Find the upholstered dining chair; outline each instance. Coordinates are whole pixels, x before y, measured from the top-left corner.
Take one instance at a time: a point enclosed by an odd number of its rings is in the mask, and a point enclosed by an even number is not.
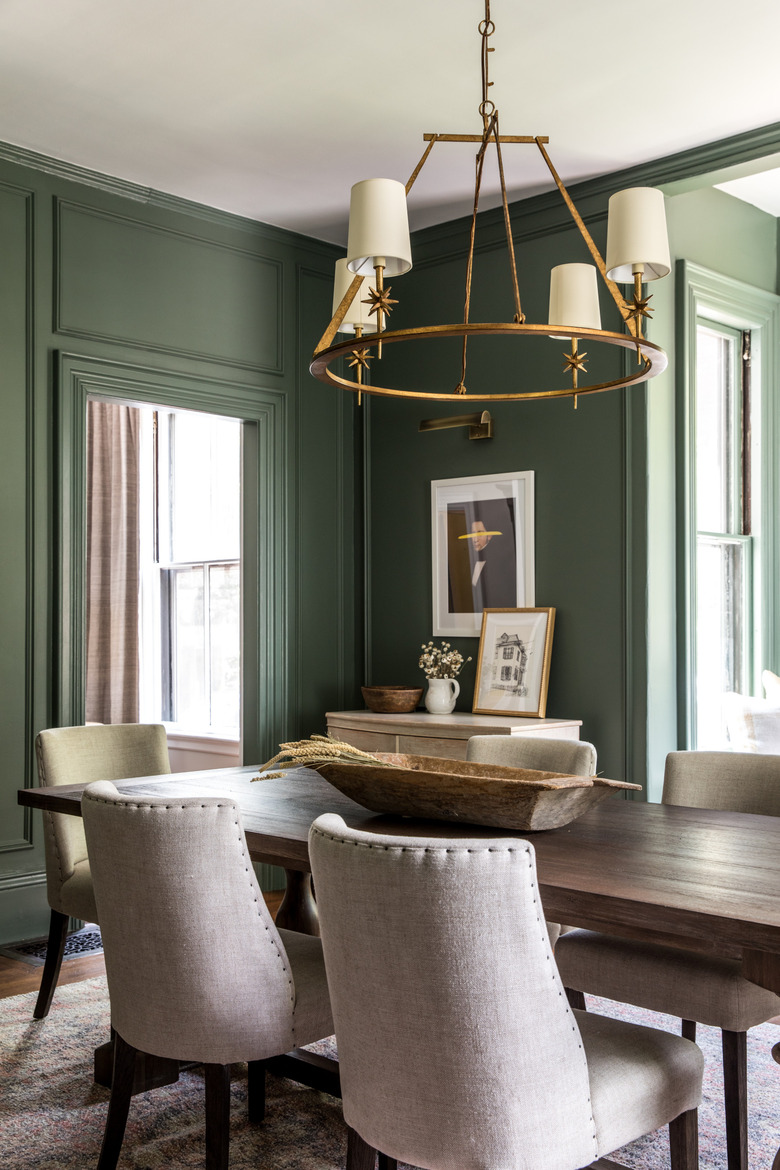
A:
[[[470,737],[467,743],[467,761],[504,765],[511,767],[560,772],[570,775],[591,776],[596,774],[597,760],[596,748],[590,742],[532,736],[485,735]]]
[[[565,987],[577,993],[589,993],[683,1018],[683,1035],[695,1038],[696,1022],[719,1027],[722,1034],[728,1170],[747,1170],[747,1072],[746,1033],[749,1028],[780,1014],[780,997],[740,976],[740,961],[654,943],[630,940],[588,930],[575,930],[562,935],[556,947],[556,957]],[[667,756],[662,803],[691,807],[780,816],[780,756],[724,752],[690,751],[671,753]]]
[[[103,779],[114,780],[171,773],[166,735],[163,725],[139,724],[67,726],[41,731],[35,741],[40,786],[81,783]],[[67,935],[69,917],[96,923],[97,919],[83,826],[79,818],[43,811],[48,903],[51,911],[47,951],[34,1017],[40,1019],[48,1014],[59,976]]]
[[[228,798],[123,797],[109,781],[89,785],[82,799],[83,819],[104,946],[114,1040],[114,1067],[110,1100],[98,1170],[115,1170],[129,1110],[136,1053],[205,1064],[206,1170],[227,1170],[229,1149],[230,1065],[236,1062],[249,1063],[250,1119],[261,1120],[264,1114],[264,1060],[330,1035],[333,1028],[320,938],[275,928],[254,875],[236,803]]]
[[[698,1165],[697,1108],[700,1100],[703,1059],[699,1047],[679,1036],[570,1009],[545,928],[539,899],[533,846],[525,839],[386,836],[348,828],[339,816],[327,813],[313,822],[309,843],[338,1048],[344,1115],[349,1128],[347,1170],[370,1170],[377,1150],[387,1170],[400,1161],[431,1170],[459,1167],[463,1170],[576,1170],[641,1136],[669,1123],[673,1170],[691,1170]]]
[[[597,768],[597,752],[593,743],[548,737],[499,735],[471,736],[467,744],[467,760],[475,762],[504,765],[509,767],[548,771],[580,776],[595,776]],[[555,945],[561,934],[570,930],[568,926],[548,921],[547,926],[551,944]]]

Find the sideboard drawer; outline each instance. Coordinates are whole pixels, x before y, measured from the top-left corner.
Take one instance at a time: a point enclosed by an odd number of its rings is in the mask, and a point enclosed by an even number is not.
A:
[[[328,732],[332,737],[362,750],[370,752],[394,752],[398,750],[396,746],[397,736],[393,734],[347,728],[329,724]]]
[[[460,740],[417,736],[398,736],[398,752],[405,754],[466,760],[467,740],[461,739]]]

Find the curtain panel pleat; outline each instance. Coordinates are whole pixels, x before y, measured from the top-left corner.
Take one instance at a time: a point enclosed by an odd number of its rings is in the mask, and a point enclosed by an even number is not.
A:
[[[87,557],[86,722],[114,723],[137,722],[139,715],[139,506],[139,410],[119,404],[89,400],[87,434]]]

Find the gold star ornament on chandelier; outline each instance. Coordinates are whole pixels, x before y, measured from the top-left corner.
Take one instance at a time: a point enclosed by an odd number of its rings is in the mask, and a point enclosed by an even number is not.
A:
[[[563,370],[564,374],[571,371],[572,375],[575,371],[586,372],[586,364],[584,359],[587,357],[587,351],[579,352],[574,345],[571,353],[563,353],[565,364]]]
[[[652,315],[654,311],[654,307],[649,307],[649,302],[652,297],[652,293],[645,297],[635,294],[629,304],[628,319],[635,319],[640,326],[643,318],[652,319]]]
[[[368,370],[371,359],[370,351],[365,347],[360,349],[353,349],[351,352],[352,359],[349,363],[349,367],[356,367],[360,370],[364,369]]]
[[[392,312],[392,306],[398,303],[397,299],[392,299],[389,295],[392,290],[392,286],[379,289],[369,288],[369,297],[362,302],[370,306],[369,315],[380,314],[387,315]]]

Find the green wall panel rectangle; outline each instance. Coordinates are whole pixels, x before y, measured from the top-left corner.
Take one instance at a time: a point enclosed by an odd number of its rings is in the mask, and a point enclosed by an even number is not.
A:
[[[16,799],[16,789],[25,785],[28,759],[26,739],[27,717],[27,632],[25,626],[28,590],[27,533],[28,485],[27,470],[29,391],[28,344],[28,294],[31,283],[30,217],[32,198],[31,193],[0,187],[0,322],[0,386],[2,390],[2,425],[0,429],[0,532],[3,541],[0,568],[0,739],[3,746],[0,788],[0,853],[6,853],[7,868],[18,870],[23,866],[19,851],[29,852],[31,843],[29,821]]]
[[[155,224],[72,203],[57,202],[55,330],[71,336],[122,343],[163,352],[203,358],[258,371],[282,373],[281,316],[282,265],[277,259],[266,257],[253,250],[229,246]]]

